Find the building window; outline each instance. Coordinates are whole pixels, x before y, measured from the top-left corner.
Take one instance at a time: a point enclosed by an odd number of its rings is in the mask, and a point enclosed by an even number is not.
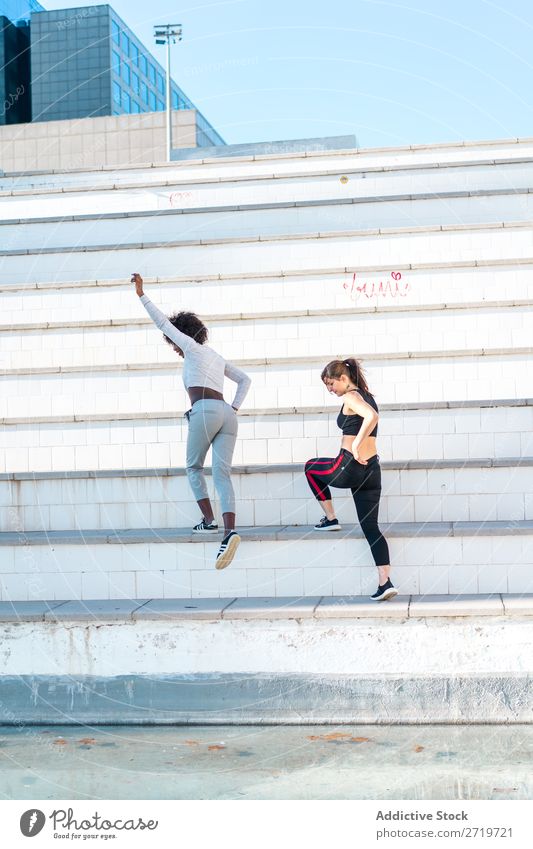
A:
[[[141,85],[141,96],[144,103],[148,105],[149,101],[148,94],[148,88],[146,84],[147,83],[142,82]]]
[[[138,65],[139,61],[139,51],[137,46],[132,42],[131,41],[130,50],[130,56],[133,62],[137,65]]]
[[[155,86],[156,82],[156,72],[155,68],[151,63],[149,66],[149,78],[151,83]]]
[[[149,94],[149,104],[151,111],[156,111],[156,97],[154,92],[150,91]]]
[[[119,54],[113,50],[112,53],[112,69],[116,74],[120,76],[121,59]]]
[[[176,92],[172,92],[172,108],[177,109],[179,109],[179,98],[177,93]]]
[[[125,82],[129,87],[130,84],[130,67],[124,61],[122,64],[122,76]]]
[[[142,55],[140,57],[140,69],[144,76],[148,76],[148,67],[147,60],[146,56]]]
[[[124,110],[128,113],[132,112],[131,111],[131,100],[130,96],[127,92],[123,91],[122,94],[122,106]]]
[[[165,105],[162,101],[158,99],[157,102],[157,110],[160,111],[164,110],[165,109]]]
[[[123,31],[122,36],[122,49],[126,56],[129,56],[130,48],[130,42],[128,36]]]
[[[132,100],[132,113],[138,114],[141,111],[139,103],[134,100]]]
[[[121,103],[121,89],[120,85],[116,82],[113,82],[113,98],[114,102],[120,105]]]
[[[111,22],[112,30],[112,38],[113,42],[119,46],[120,46],[120,28],[118,24],[114,21]]]
[[[165,81],[162,75],[158,73],[157,76],[157,86],[159,91],[163,94],[165,93]]]
[[[138,95],[140,91],[140,83],[139,76],[133,71],[132,70],[131,79],[131,85],[134,92]]]

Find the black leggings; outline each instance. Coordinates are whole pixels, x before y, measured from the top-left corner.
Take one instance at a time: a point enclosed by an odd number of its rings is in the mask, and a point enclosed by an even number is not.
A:
[[[378,521],[379,502],[381,491],[381,471],[378,454],[369,459],[367,465],[359,464],[350,452],[343,448],[336,458],[315,458],[305,463],[305,474],[310,487],[318,501],[331,500],[330,486],[338,488],[349,488],[352,494],[361,528],[369,544],[376,566],[384,566],[390,563],[388,545],[379,528]]]

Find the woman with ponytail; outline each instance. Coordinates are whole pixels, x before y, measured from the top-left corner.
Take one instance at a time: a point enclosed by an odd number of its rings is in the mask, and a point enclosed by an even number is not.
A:
[[[381,472],[376,444],[379,417],[377,404],[369,390],[362,368],[355,358],[344,360],[333,360],[322,370],[321,379],[331,393],[343,398],[343,405],[336,421],[342,432],[341,449],[336,458],[314,458],[306,463],[305,472],[310,488],[326,514],[314,529],[318,531],[339,531],[341,527],[335,515],[329,487],[350,488],[362,530],[369,544],[378,572],[378,589],[370,598],[377,601],[389,600],[398,594],[390,579],[390,566],[388,545],[379,528],[378,515],[381,490]]]

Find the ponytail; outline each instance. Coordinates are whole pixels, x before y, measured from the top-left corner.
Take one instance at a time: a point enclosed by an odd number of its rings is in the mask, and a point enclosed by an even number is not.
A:
[[[367,381],[363,370],[360,364],[354,357],[343,360],[333,360],[326,365],[321,374],[322,382],[328,378],[338,379],[344,374],[355,384],[356,388],[365,392],[369,393]]]

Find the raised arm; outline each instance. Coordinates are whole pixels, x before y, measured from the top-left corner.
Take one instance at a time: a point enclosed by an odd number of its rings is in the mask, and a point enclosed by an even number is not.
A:
[[[139,274],[133,273],[131,281],[135,283],[136,293],[139,297],[143,305],[156,326],[176,345],[185,353],[201,346],[197,342],[187,335],[175,328],[164,313],[157,308],[144,293],[142,277]]]
[[[238,410],[250,388],[251,380],[247,374],[237,367],[230,363],[226,362],[225,365],[224,373],[228,378],[237,383],[237,390],[232,405],[234,409]]]

